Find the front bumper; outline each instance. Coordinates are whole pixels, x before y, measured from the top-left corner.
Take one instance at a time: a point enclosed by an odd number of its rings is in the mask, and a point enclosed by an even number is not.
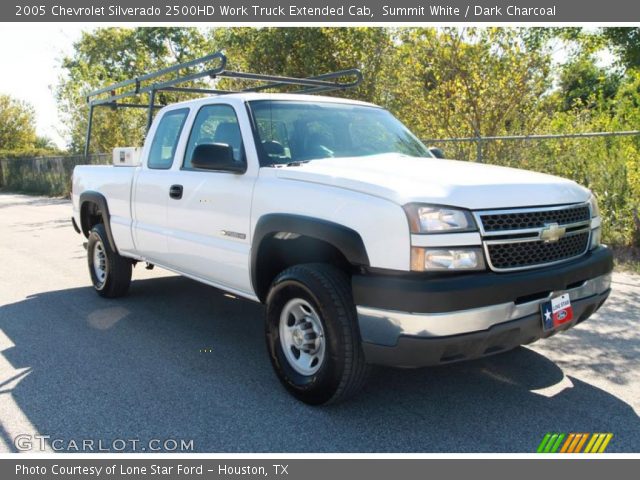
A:
[[[559,328],[565,330],[585,320],[603,304],[610,292],[611,273],[613,266],[612,255],[608,249],[601,247],[579,259],[554,267],[523,272],[497,274],[490,272],[451,276],[410,276],[362,275],[353,277],[353,286],[364,353],[369,363],[406,367],[418,367],[471,359],[508,350],[555,334],[543,331],[539,312],[540,304],[563,293],[570,293],[575,319]]]

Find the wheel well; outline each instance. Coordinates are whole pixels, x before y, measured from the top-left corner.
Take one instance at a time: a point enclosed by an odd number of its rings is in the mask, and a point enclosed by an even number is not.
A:
[[[81,226],[82,233],[88,238],[89,233],[94,226],[100,223],[104,223],[103,216],[98,204],[94,202],[90,201],[86,201],[82,203],[80,212]]]
[[[257,255],[258,260],[255,265],[256,272],[254,272],[256,294],[261,301],[265,300],[272,282],[277,275],[290,266],[306,263],[326,263],[331,264],[350,274],[354,268],[338,248],[327,242],[308,236],[281,232],[265,237],[259,245]]]

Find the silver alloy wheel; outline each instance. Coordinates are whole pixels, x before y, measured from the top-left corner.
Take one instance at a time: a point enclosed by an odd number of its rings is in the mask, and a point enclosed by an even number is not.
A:
[[[287,302],[281,312],[279,326],[279,334],[281,345],[289,365],[297,372],[303,375],[308,376],[315,374],[320,368],[323,362],[325,354],[325,340],[323,327],[319,316],[311,305],[305,299],[295,298]]]
[[[106,254],[104,245],[101,240],[97,240],[94,245],[93,254],[93,265],[94,273],[96,278],[99,283],[100,284],[96,286],[100,289],[104,286],[106,279],[108,271]]]

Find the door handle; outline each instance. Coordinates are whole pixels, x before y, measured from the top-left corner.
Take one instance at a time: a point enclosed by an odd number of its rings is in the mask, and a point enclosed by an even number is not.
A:
[[[183,186],[181,185],[172,185],[170,188],[169,192],[169,196],[174,199],[181,199],[183,194]]]

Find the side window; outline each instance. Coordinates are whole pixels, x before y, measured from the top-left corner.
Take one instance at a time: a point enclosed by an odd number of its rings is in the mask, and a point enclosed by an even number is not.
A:
[[[183,169],[192,169],[191,162],[192,156],[195,149],[198,145],[218,143],[226,144],[232,147],[235,161],[242,164],[245,163],[244,152],[241,133],[237,117],[233,108],[230,105],[219,104],[215,105],[207,105],[201,108],[198,113],[193,124],[185,154],[183,165]]]
[[[154,169],[169,169],[172,165],[178,141],[186,118],[190,109],[179,109],[170,111],[164,114],[156,130],[154,138],[151,145],[148,161],[148,167]]]

